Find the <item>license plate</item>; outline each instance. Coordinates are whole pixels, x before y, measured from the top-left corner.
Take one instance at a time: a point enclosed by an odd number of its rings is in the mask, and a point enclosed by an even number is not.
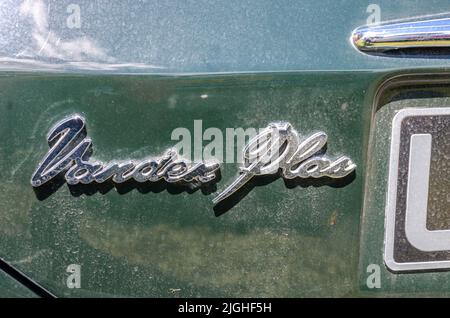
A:
[[[399,111],[393,120],[386,208],[384,259],[387,266],[394,271],[405,271],[450,268],[450,108],[412,108]]]

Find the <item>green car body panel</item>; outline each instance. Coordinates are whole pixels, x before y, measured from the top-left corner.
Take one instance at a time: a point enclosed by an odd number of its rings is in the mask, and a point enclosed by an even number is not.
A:
[[[5,298],[35,298],[39,296],[37,295],[25,286],[9,275],[3,271],[0,271],[0,297]]]
[[[85,28],[77,31],[56,28],[64,38],[70,38],[70,32],[85,32],[106,48],[107,55],[117,58],[102,64],[127,64],[121,69],[64,63],[34,58],[40,63],[26,63],[18,58],[5,58],[0,76],[0,258],[58,297],[320,297],[448,295],[449,272],[397,274],[387,270],[383,262],[384,216],[390,126],[395,110],[405,107],[449,106],[447,84],[414,89],[407,85],[388,85],[409,76],[419,79],[445,78],[450,59],[396,58],[361,54],[351,46],[349,38],[353,29],[366,23],[368,3],[354,0],[343,3],[332,1],[298,3],[293,1],[277,4],[268,1],[216,3],[203,6],[174,1],[172,6],[148,2],[99,3],[108,8],[102,11],[80,0]],[[171,137],[175,128],[185,127],[194,135],[195,120],[202,120],[201,136],[211,126],[225,134],[227,128],[262,128],[275,121],[289,121],[302,136],[322,130],[328,134],[327,154],[349,156],[357,166],[355,173],[343,181],[319,182],[308,179],[289,184],[281,178],[267,178],[254,185],[239,201],[215,208],[211,200],[239,175],[239,163],[222,163],[220,180],[211,187],[193,192],[151,185],[69,186],[65,183],[55,188],[37,189],[30,185],[31,175],[48,150],[47,133],[57,122],[74,113],[81,114],[86,120],[87,133],[93,142],[93,158],[106,162],[160,155],[179,141]],[[445,1],[418,2],[406,0],[393,4],[389,1],[379,1],[383,20],[445,12]],[[9,276],[0,271],[0,296],[34,296],[33,292],[25,290]],[[67,288],[67,266],[77,263],[81,269],[81,288]],[[57,25],[66,15],[66,4],[43,2],[55,11],[47,23]],[[381,289],[367,287],[370,263],[381,267]],[[23,44],[23,40],[4,34],[3,42]],[[20,5],[13,1],[4,6],[18,13]],[[11,57],[16,47],[8,47],[1,54]],[[132,15],[130,24],[114,24],[112,20],[125,20]],[[242,151],[235,146],[234,157]]]

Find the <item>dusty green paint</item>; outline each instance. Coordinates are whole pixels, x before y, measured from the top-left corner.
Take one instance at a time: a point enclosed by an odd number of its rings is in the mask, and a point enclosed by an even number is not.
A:
[[[234,0],[220,1],[202,0],[192,1],[124,0],[120,1],[100,0],[35,0],[43,6],[37,18],[19,6],[23,1],[3,0],[0,9],[0,58],[7,58],[5,63],[0,63],[0,69],[58,69],[67,72],[86,72],[95,70],[100,72],[178,73],[245,72],[307,70],[349,71],[436,66],[450,66],[448,55],[430,59],[407,56],[393,58],[361,54],[352,47],[349,40],[353,29],[374,21],[374,3],[378,8],[381,21],[395,20],[443,13],[449,10],[448,0],[403,0],[399,1],[383,0],[372,1],[350,0],[341,1],[331,0],[280,0]],[[72,3],[80,6],[81,28],[69,28],[66,22],[69,16],[68,7]]]
[[[0,270],[0,298],[22,298],[24,297],[31,298],[38,297],[34,293],[10,276],[4,272]]]
[[[383,107],[377,117],[381,122],[372,152],[369,137],[375,92],[384,79],[422,67],[443,71],[449,64],[448,56],[391,57],[360,54],[349,44],[350,31],[367,22],[369,1],[240,1],[217,2],[97,1],[80,0],[83,27],[74,30],[66,26],[68,1],[45,1],[41,18],[49,23],[42,28],[30,14],[21,14],[18,1],[6,0],[1,4],[0,70],[0,256],[59,296],[338,296],[447,294],[447,273],[393,275],[384,269],[382,261],[384,202],[389,124],[394,106]],[[193,120],[202,119],[204,128],[265,127],[269,121],[289,120],[301,134],[320,129],[329,134],[328,153],[349,155],[358,165],[356,178],[345,187],[337,188],[328,185],[287,187],[281,179],[255,188],[234,207],[219,217],[215,216],[210,195],[201,192],[176,194],[160,189],[113,189],[106,193],[85,193],[93,189],[71,189],[65,184],[46,200],[39,201],[29,183],[32,171],[47,150],[46,133],[54,123],[75,111],[86,116],[88,133],[94,142],[94,157],[105,161],[158,155],[176,142],[169,139],[175,127],[193,128]],[[379,0],[382,21],[448,12],[448,1]],[[366,268],[371,262],[382,266],[382,288],[371,292],[365,287]],[[66,267],[73,262],[82,265],[82,290],[71,290],[66,287]],[[222,179],[217,185],[220,191],[234,179],[238,171],[236,163],[222,166]],[[81,56],[75,56],[60,47],[87,39],[85,49],[68,45]],[[64,74],[6,72],[10,70],[61,70]],[[199,75],[199,73],[256,72],[252,74]],[[46,38],[50,29],[53,35],[44,48],[36,38]],[[421,99],[418,103],[441,104],[441,99]],[[111,74],[124,72],[148,74],[124,76]],[[410,101],[406,100],[396,105],[410,106]],[[365,184],[366,166],[371,176]],[[364,187],[366,209],[362,212]],[[178,77],[170,74],[198,74]],[[167,76],[148,75],[164,72]]]
[[[370,120],[372,87],[381,80],[382,74],[366,72],[302,73],[176,77],[126,76],[71,76],[36,74],[6,74],[0,78],[0,108],[3,115],[0,120],[1,178],[0,255],[59,296],[154,296],[165,297],[204,296],[346,296],[358,294],[359,231],[364,171],[364,156]],[[328,151],[330,155],[347,154],[358,164],[356,177],[343,187],[303,183],[289,189],[281,179],[256,187],[228,212],[216,218],[211,201],[213,196],[200,192],[175,194],[154,189],[113,189],[106,193],[77,193],[79,189],[89,192],[90,188],[69,189],[66,184],[41,202],[28,182],[32,172],[48,148],[45,137],[50,127],[66,115],[75,112],[83,114],[87,120],[87,130],[94,143],[94,157],[105,161],[156,155],[176,142],[169,139],[175,127],[186,127],[192,130],[194,119],[203,119],[203,127],[233,128],[264,127],[272,120],[289,120],[301,134],[323,129],[329,136]],[[73,263],[82,265],[82,290],[71,290],[66,287],[66,267]],[[234,179],[238,172],[238,164],[225,164],[222,169],[222,179],[216,186],[221,190]]]
[[[292,73],[195,76],[73,76],[50,74],[7,73],[0,78],[0,108],[3,115],[0,120],[1,185],[0,198],[0,256],[59,296],[149,296],[153,297],[222,296],[388,296],[448,295],[449,272],[394,274],[385,269],[382,257],[384,226],[384,214],[390,123],[395,111],[403,107],[449,105],[446,88],[421,89],[420,99],[410,86],[400,99],[395,90],[382,97],[382,106],[372,119],[375,93],[383,81],[402,73],[346,72]],[[321,129],[329,134],[328,154],[348,154],[358,165],[356,178],[344,187],[303,183],[289,188],[281,179],[267,180],[250,191],[240,202],[220,216],[216,216],[211,200],[214,194],[200,191],[189,193],[148,187],[136,189],[121,187],[108,191],[87,187],[70,188],[65,184],[49,197],[39,200],[29,183],[31,173],[47,150],[45,135],[55,122],[74,111],[83,114],[87,121],[88,134],[94,141],[94,157],[104,161],[157,155],[177,142],[169,140],[174,127],[185,127],[192,131],[194,120],[203,119],[203,127],[234,128],[263,127],[271,120],[289,120],[301,134]],[[82,266],[82,289],[76,290],[66,288],[66,267],[73,262]],[[381,288],[369,290],[366,285],[368,264],[379,264],[381,269]],[[237,176],[238,164],[225,164],[217,186],[220,191]],[[375,128],[370,145],[369,130]]]

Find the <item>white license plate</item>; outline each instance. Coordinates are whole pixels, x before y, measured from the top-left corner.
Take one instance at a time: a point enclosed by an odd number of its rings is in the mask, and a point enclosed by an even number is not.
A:
[[[450,108],[414,108],[400,110],[393,120],[386,213],[384,258],[387,266],[394,271],[407,271],[450,268]]]

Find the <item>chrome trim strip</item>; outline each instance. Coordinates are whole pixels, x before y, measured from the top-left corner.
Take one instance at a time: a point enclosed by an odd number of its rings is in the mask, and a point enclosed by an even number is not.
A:
[[[354,30],[352,34],[351,40],[354,46],[359,50],[366,53],[381,52],[392,50],[408,48],[450,48],[450,17],[445,18],[435,19],[421,21],[388,23],[372,26],[363,26]]]

